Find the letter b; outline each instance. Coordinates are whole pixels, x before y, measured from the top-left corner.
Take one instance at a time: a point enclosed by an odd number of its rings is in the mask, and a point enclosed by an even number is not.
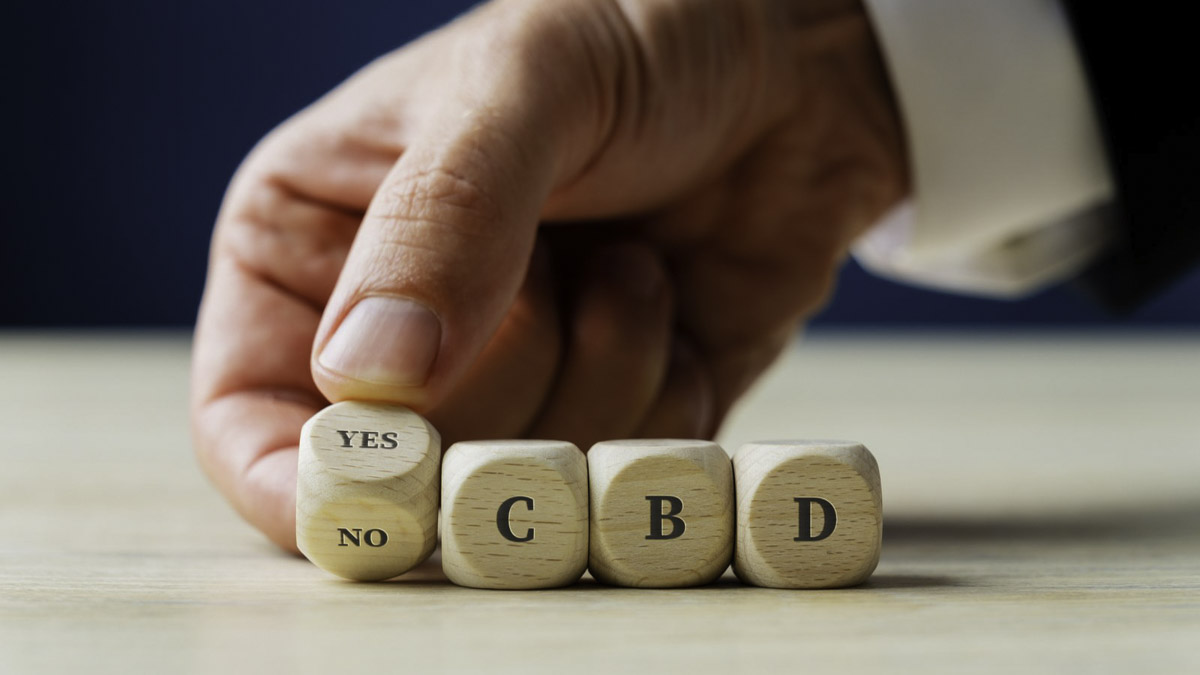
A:
[[[677,538],[684,534],[686,527],[685,522],[678,516],[683,508],[683,503],[679,498],[672,496],[646,496],[646,500],[650,502],[650,534],[644,538],[648,540],[665,540]],[[663,535],[663,520],[670,521],[672,526],[671,533]],[[671,510],[667,513],[663,512],[663,502],[670,504]]]

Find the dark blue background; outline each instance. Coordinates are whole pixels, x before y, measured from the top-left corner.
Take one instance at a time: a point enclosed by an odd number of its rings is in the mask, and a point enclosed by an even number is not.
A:
[[[2,114],[4,141],[2,225],[0,229],[0,326],[183,325],[192,323],[203,282],[209,234],[225,185],[242,157],[265,132],[339,82],[369,60],[450,19],[471,4],[460,0],[434,2],[281,0],[181,2],[163,1],[57,2],[19,1],[0,10],[0,48],[5,66]],[[913,323],[1166,324],[1200,323],[1200,273],[1195,273],[1132,317],[1117,322],[1087,299],[1067,288],[1053,289],[1020,303],[994,302],[926,292],[877,280],[850,264],[843,275],[837,296],[818,321],[827,324]]]

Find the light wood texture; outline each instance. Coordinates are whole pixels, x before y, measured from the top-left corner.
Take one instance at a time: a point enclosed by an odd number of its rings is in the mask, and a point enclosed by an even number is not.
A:
[[[442,567],[448,579],[462,586],[497,589],[529,589],[561,587],[578,581],[586,569],[588,554],[588,477],[586,456],[574,445],[565,441],[463,441],[452,446],[443,457],[441,527]]]
[[[666,588],[702,585],[715,581],[727,569],[732,555],[734,518],[732,469],[729,457],[719,445],[711,442],[691,440],[622,440],[597,443],[588,451],[591,531],[589,570],[594,578],[606,584],[646,588]]]
[[[879,468],[873,455],[859,443],[835,441],[765,441],[743,444],[734,454],[737,518],[734,570],[740,580],[759,586],[798,589],[837,588],[861,584],[869,578],[880,558],[883,521]]]
[[[824,591],[772,590],[735,583],[731,572],[710,587],[654,591],[601,586],[591,581],[547,592],[499,592],[457,587],[445,580],[437,555],[393,582],[349,583],[277,550],[241,520],[206,481],[192,458],[186,399],[189,346],[185,336],[0,334],[0,673],[326,673],[371,672],[542,674],[880,672],[1036,674],[1200,673],[1200,415],[1200,334],[993,335],[840,333],[811,335],[739,406],[722,437],[726,449],[761,438],[816,437],[855,438],[871,449],[883,469],[886,522],[880,567],[862,587]]]
[[[297,544],[306,557],[321,568],[350,580],[386,580],[408,571],[430,556],[437,543],[440,450],[440,435],[427,421],[407,408],[373,403],[347,401],[328,406],[308,421],[301,432],[296,501]]]

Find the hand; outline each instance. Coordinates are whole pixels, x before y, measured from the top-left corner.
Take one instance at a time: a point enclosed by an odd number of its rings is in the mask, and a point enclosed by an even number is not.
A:
[[[585,448],[597,439],[633,436],[710,436],[734,401],[780,352],[800,319],[820,307],[851,241],[907,192],[900,126],[864,14],[856,2],[777,0],[512,0],[494,2],[379,60],[268,135],[251,153],[232,181],[215,229],[207,286],[197,327],[193,371],[193,425],[201,464],[239,511],[279,545],[293,550],[297,431],[327,400],[380,399],[408,405],[429,416],[447,439],[530,436],[569,439]]]

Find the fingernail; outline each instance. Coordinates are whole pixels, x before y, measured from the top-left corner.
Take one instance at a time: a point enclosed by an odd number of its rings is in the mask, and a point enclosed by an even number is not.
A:
[[[632,296],[647,300],[656,298],[665,281],[662,266],[654,254],[642,248],[624,248],[609,251],[599,257],[597,264],[602,267],[601,272],[607,279]]]
[[[318,357],[320,366],[348,378],[393,386],[419,386],[425,383],[438,353],[441,339],[440,321],[426,306],[408,299],[386,296],[372,296],[360,300],[345,317]]]

